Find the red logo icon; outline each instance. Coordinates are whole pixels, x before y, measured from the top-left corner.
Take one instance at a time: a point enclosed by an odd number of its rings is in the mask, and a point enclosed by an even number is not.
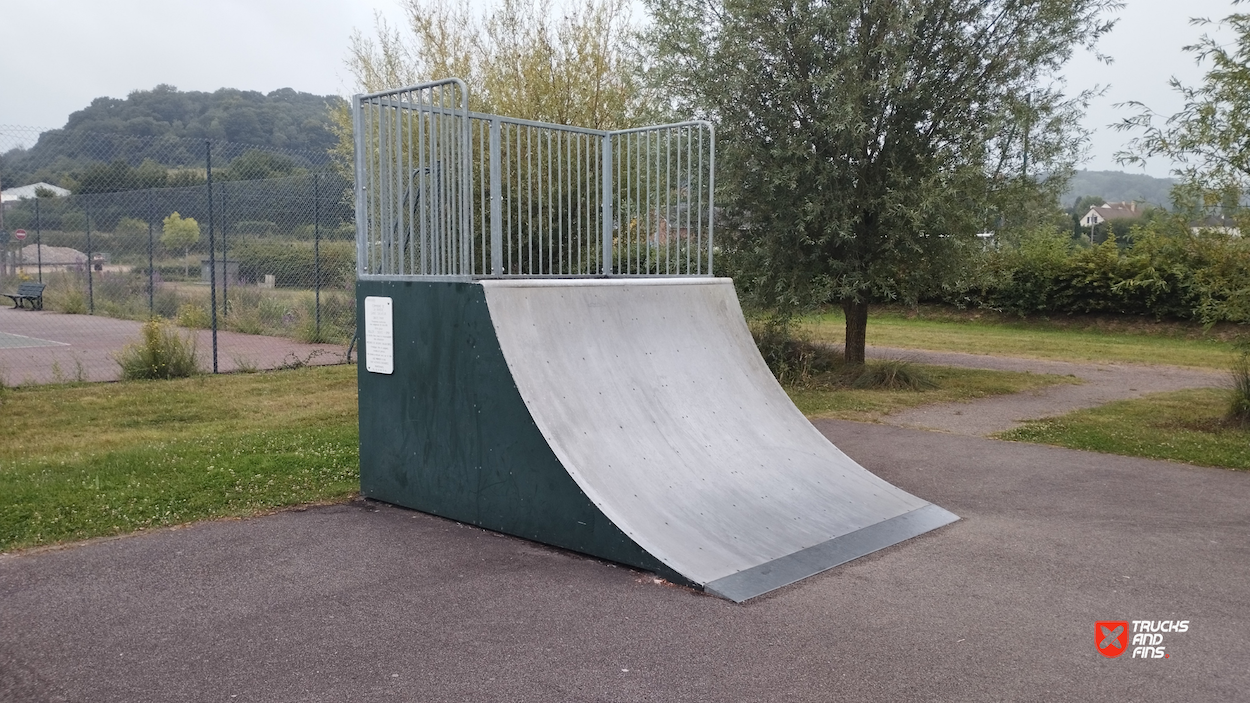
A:
[[[1099,653],[1110,658],[1118,657],[1126,650],[1129,638],[1129,621],[1097,621],[1095,625],[1095,641]]]

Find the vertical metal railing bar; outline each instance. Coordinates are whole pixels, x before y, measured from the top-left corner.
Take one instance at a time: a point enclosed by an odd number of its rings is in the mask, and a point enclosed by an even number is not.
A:
[[[456,144],[454,122],[447,117],[447,109],[454,110],[455,106],[445,90],[440,92],[440,102],[444,109],[439,118],[443,146],[439,171],[440,188],[443,195],[443,209],[440,214],[442,226],[442,256],[441,261],[442,275],[455,275],[454,264],[458,257],[455,247],[456,239],[453,233],[455,215],[458,211],[455,201],[454,173],[453,166],[456,162],[454,150]]]
[[[384,209],[385,180],[383,170],[385,144],[383,140],[383,110],[379,107],[375,106],[373,110],[374,130],[377,141],[377,148],[370,152],[371,159],[376,160],[376,167],[373,171],[373,201],[371,205],[371,213],[375,218],[374,222],[376,243],[371,242],[371,262],[375,273],[383,273],[382,266],[382,249],[384,245],[386,220]]]
[[[556,258],[551,273],[558,275],[565,273],[565,255],[568,247],[566,242],[568,237],[568,206],[566,200],[566,183],[568,172],[566,161],[566,155],[567,151],[566,136],[563,132],[556,132],[556,138],[557,144],[555,172],[557,176],[557,186],[555,190],[556,200],[555,211],[558,217],[559,227],[559,237],[555,249]]]
[[[418,243],[416,239],[415,219],[421,205],[420,176],[413,168],[414,124],[414,117],[420,120],[420,112],[409,108],[404,121],[408,147],[404,150],[406,159],[404,165],[406,192],[403,255],[405,266],[399,273],[406,271],[412,274],[419,274],[418,261]],[[409,91],[408,98],[410,103],[414,98],[413,93]]]
[[[511,214],[513,201],[511,145],[511,125],[501,124],[501,162],[503,166],[503,187],[504,201],[503,205],[504,219],[504,228],[506,264],[509,268],[512,264],[512,251],[514,232]]]
[[[431,266],[430,255],[431,249],[430,244],[431,228],[428,222],[428,215],[433,203],[433,195],[430,191],[430,186],[433,182],[432,169],[428,166],[425,152],[428,132],[427,122],[429,118],[423,110],[426,98],[422,90],[417,96],[416,142],[409,149],[416,154],[416,178],[419,185],[419,206],[415,212],[414,227],[417,245],[417,266],[421,274],[428,274]]]
[[[665,249],[666,261],[665,270],[666,274],[673,274],[674,243],[676,239],[672,233],[672,148],[671,129],[663,132],[664,137],[665,159],[665,174],[664,178],[665,198],[664,223],[665,233]]]
[[[698,239],[700,268],[698,273],[702,273],[702,255],[703,233],[702,221],[703,203],[703,130],[700,130],[698,140],[699,165],[698,176],[698,202],[700,217],[698,224]]]
[[[651,132],[644,133],[646,140],[645,150],[646,152],[646,162],[647,179],[646,192],[647,206],[645,216],[647,223],[647,231],[644,243],[647,257],[645,272],[651,274],[652,239],[651,232],[652,206],[652,165]],[[658,182],[658,170],[655,175]]]
[[[691,148],[692,134],[692,128],[685,128],[686,142],[686,187],[685,191],[686,195],[686,220],[685,235],[687,242],[686,272],[689,274],[692,266],[692,247],[689,242],[691,230],[691,218],[693,207],[690,199],[692,194],[690,190],[690,186],[692,181],[692,162],[691,158],[692,154]]]
[[[707,275],[714,275],[713,263],[714,245],[713,233],[715,218],[714,202],[715,184],[715,130],[710,124],[707,129],[708,133],[709,147],[708,185],[707,190],[708,195],[707,264]]]
[[[477,136],[476,164],[475,169],[477,190],[479,195],[480,221],[483,238],[489,231],[489,221],[487,217],[487,206],[489,186],[486,180],[486,169],[482,162],[483,158],[488,158],[483,127],[480,121],[470,123],[476,128]],[[493,267],[487,257],[492,255],[491,246],[484,240],[482,248],[482,257],[480,273],[484,275],[494,275]]]
[[[386,227],[387,239],[381,264],[384,272],[390,274],[395,272],[395,244],[399,203],[398,177],[395,161],[397,151],[401,145],[396,133],[397,107],[387,107],[384,113],[386,118],[384,132],[387,144],[391,146],[385,156],[386,191],[383,195],[384,201],[388,205]]]
[[[436,104],[439,109],[433,116],[438,147],[435,153],[435,165],[434,170],[437,211],[435,231],[435,274],[444,275],[448,273],[448,253],[447,212],[449,207],[446,184],[447,180],[445,165],[448,159],[447,152],[448,146],[446,131],[446,120],[444,116],[447,105],[445,90],[435,92]]]
[[[613,139],[612,135],[604,135],[602,139],[601,154],[599,161],[599,166],[602,174],[600,203],[602,223],[600,242],[601,252],[601,273],[605,276],[612,276],[612,262],[615,255],[612,239],[613,223],[613,212],[612,208],[613,194],[613,170],[612,157]]]
[[[585,225],[585,219],[581,215],[581,182],[582,178],[581,169],[581,141],[582,135],[574,135],[574,142],[577,146],[577,184],[576,203],[577,219],[582,220],[577,225],[577,239],[574,245],[577,255],[576,264],[569,261],[570,266],[576,266],[577,273],[586,273],[581,267],[581,260],[582,236],[582,231]],[[569,212],[574,211],[574,206],[570,205]],[[572,198],[572,189],[570,188],[569,196]],[[570,259],[572,254],[570,250]]]
[[[461,184],[461,224],[462,230],[461,239],[464,249],[462,256],[462,275],[471,275],[474,256],[475,239],[473,235],[473,229],[471,213],[472,206],[471,199],[471,136],[467,94],[461,89],[460,98],[463,113],[460,119],[462,123],[463,135],[463,141],[459,140],[461,145],[462,154],[460,165],[462,172],[459,180]]]
[[[490,135],[489,146],[489,182],[491,209],[491,219],[492,275],[499,276],[503,274],[503,263],[504,251],[503,246],[501,186],[500,181],[500,123],[498,119],[492,119],[489,124]]]
[[[526,270],[532,270],[533,262],[534,220],[533,185],[534,180],[533,167],[533,141],[532,137],[533,127],[526,125],[526,157],[527,161],[526,178],[527,195],[526,199],[527,205],[527,232],[526,243],[528,267]],[[518,271],[523,267],[519,264]]]
[[[396,203],[395,151],[401,146],[395,134],[395,108],[386,108],[381,112],[384,117],[384,126],[382,126],[382,135],[388,147],[384,159],[385,189],[382,193],[382,201],[387,204],[385,226],[386,240],[382,250],[381,268],[386,274],[395,273],[395,218],[400,205]]]
[[[516,229],[518,238],[515,245],[517,256],[517,269],[520,263],[522,248],[522,238],[528,236],[528,231],[525,225],[524,218],[525,199],[522,184],[527,175],[523,167],[522,157],[525,152],[522,135],[522,126],[514,124],[512,131],[515,136],[516,147],[514,153],[516,175],[515,186],[516,218]]]
[[[629,149],[631,164],[628,172],[630,181],[629,197],[632,203],[632,212],[628,227],[629,244],[633,252],[633,266],[629,273],[636,273],[641,270],[643,253],[636,241],[639,235],[640,223],[638,216],[639,200],[637,191],[641,184],[637,171],[638,159],[638,150],[639,134],[629,134],[630,142]]]
[[[546,222],[547,238],[547,256],[546,260],[548,269],[550,269],[554,247],[554,226],[551,221],[553,209],[552,206],[552,190],[547,186],[547,218]],[[552,133],[547,130],[547,140],[546,149],[548,184],[551,177],[552,155]],[[530,274],[543,274],[543,267],[540,249],[540,263],[537,271],[531,271]]]

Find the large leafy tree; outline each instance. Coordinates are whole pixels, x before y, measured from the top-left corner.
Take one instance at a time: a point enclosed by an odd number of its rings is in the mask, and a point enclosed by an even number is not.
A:
[[[551,0],[499,0],[484,6],[464,0],[404,0],[408,26],[399,29],[379,19],[374,37],[356,33],[346,62],[362,92],[373,92],[451,77],[463,78],[470,87],[471,109],[526,119],[604,129],[637,126],[657,114],[660,106],[645,92],[635,40],[637,33],[627,0],[572,0],[555,13]],[[341,164],[351,164],[351,121],[346,105],[334,113],[340,142],[335,151]]]
[[[809,303],[838,302],[846,313],[846,360],[863,363],[869,303],[882,300],[911,299],[961,273],[962,253],[978,231],[1006,226],[1023,211],[1040,211],[1062,179],[1042,176],[1066,173],[1082,146],[1077,120],[1085,95],[1065,97],[1059,71],[1076,46],[1092,46],[1112,25],[1103,15],[1120,4],[1112,0],[647,0],[655,19],[650,36],[657,59],[652,72],[680,108],[704,115],[718,124],[718,183],[733,226],[720,228],[741,283],[785,316]]]
[[[1144,163],[1147,158],[1162,157],[1171,160],[1178,182],[1172,193],[1179,207],[1189,215],[1218,214],[1240,220],[1243,226],[1250,223],[1242,205],[1245,195],[1250,192],[1250,22],[1250,14],[1236,13],[1223,18],[1218,27],[1232,33],[1232,37],[1204,34],[1197,43],[1183,48],[1209,67],[1200,85],[1190,87],[1174,77],[1169,83],[1184,100],[1184,107],[1176,114],[1165,117],[1157,114],[1141,101],[1126,103],[1137,113],[1117,125],[1118,129],[1139,132],[1126,151],[1118,155],[1123,163]],[[1196,26],[1215,26],[1211,20],[1198,18],[1191,21]]]

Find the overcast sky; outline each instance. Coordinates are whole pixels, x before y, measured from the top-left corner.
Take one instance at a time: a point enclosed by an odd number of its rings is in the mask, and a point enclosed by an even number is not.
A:
[[[167,82],[183,90],[211,91],[226,86],[267,92],[284,87],[319,94],[351,94],[354,85],[343,64],[353,29],[372,33],[375,10],[401,23],[403,15],[397,0],[0,0],[0,125],[21,125],[45,128],[63,126],[70,113],[86,106],[95,96],[125,97],[129,92]],[[1170,75],[1195,83],[1203,73],[1180,48],[1196,40],[1203,30],[1188,25],[1190,16],[1220,18],[1232,12],[1231,0],[1127,0],[1117,28],[1102,42],[1102,51],[1116,59],[1109,67],[1084,54],[1074,58],[1067,73],[1072,91],[1097,85],[1109,86],[1106,95],[1092,104],[1085,124],[1095,131],[1090,159],[1084,166],[1093,170],[1119,169],[1113,158],[1127,137],[1106,128],[1127,114],[1114,104],[1136,99],[1167,115],[1181,107],[1166,85]],[[1159,176],[1167,175],[1167,163],[1154,163],[1144,172]]]

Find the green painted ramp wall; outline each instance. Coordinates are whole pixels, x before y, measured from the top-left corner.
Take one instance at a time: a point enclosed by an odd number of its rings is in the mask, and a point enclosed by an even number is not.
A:
[[[583,493],[551,451],[525,405],[510,374],[492,324],[482,287],[473,283],[362,280],[357,282],[357,318],[360,322],[359,403],[361,492],[367,497],[642,568],[682,582],[686,581],[647,553],[609,521]],[[364,306],[367,296],[391,298],[394,334],[394,372],[388,375],[368,372]]]

